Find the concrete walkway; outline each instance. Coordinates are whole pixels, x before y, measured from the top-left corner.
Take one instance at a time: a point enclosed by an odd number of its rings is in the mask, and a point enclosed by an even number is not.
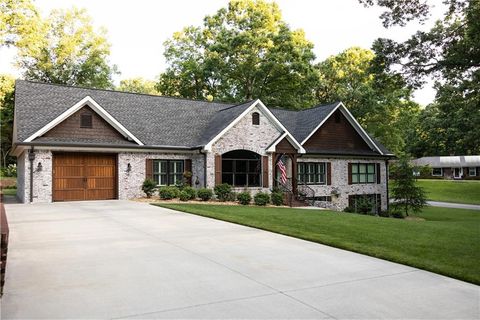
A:
[[[122,201],[103,201],[28,205],[10,204],[6,206],[11,233],[5,293],[2,299],[1,319],[62,318],[130,319],[161,318],[196,318],[345,319],[355,318],[476,319],[480,318],[479,303],[479,287],[474,285],[410,267],[277,234],[134,202]]]
[[[427,201],[428,204],[432,206],[439,207],[452,208],[465,209],[476,210],[480,210],[480,205],[465,204],[459,203],[437,202],[439,201]]]

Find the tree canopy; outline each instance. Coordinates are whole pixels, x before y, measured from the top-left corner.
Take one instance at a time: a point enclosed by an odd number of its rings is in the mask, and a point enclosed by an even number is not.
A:
[[[316,79],[312,62],[314,61],[313,44],[306,39],[303,30],[292,30],[282,19],[281,13],[277,4],[259,0],[231,0],[226,8],[219,9],[215,15],[205,17],[203,26],[190,26],[174,34],[172,38],[165,42],[165,52],[168,68],[161,76],[157,87],[163,94],[180,96],[190,98],[205,99],[209,94],[215,99],[236,102],[259,98],[269,105],[290,108],[303,108],[313,102],[312,84]]]
[[[157,95],[161,94],[156,90],[156,82],[152,80],[149,80],[139,77],[133,78],[121,80],[119,85],[116,89],[120,91],[130,92],[135,93],[140,93]]]

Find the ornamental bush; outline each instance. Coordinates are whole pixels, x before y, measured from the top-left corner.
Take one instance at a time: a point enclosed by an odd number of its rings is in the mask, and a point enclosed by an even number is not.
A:
[[[254,197],[254,201],[257,206],[263,206],[267,205],[270,201],[270,195],[267,193],[262,192],[258,192]]]
[[[146,194],[147,198],[151,198],[151,197],[154,193],[157,187],[155,181],[151,179],[145,179],[142,185],[142,191]]]
[[[187,192],[184,190],[183,190],[179,192],[179,199],[182,201],[187,201],[191,199],[191,195]]]
[[[271,195],[271,201],[273,205],[279,206],[283,205],[284,196],[282,192],[272,192]]]
[[[196,190],[192,187],[188,186],[185,186],[182,191],[186,192],[189,196],[188,200],[194,200],[196,198],[197,194]]]
[[[232,189],[231,185],[224,183],[222,184],[217,185],[214,187],[214,191],[217,196],[218,200],[223,201],[227,201],[229,197],[229,195],[232,191]]]
[[[245,191],[237,194],[237,199],[239,203],[243,205],[247,205],[251,202],[252,198],[250,192],[246,191]]]
[[[179,189],[175,186],[164,186],[159,189],[159,194],[160,198],[164,200],[169,200],[178,197],[179,193]]]
[[[213,193],[212,189],[204,188],[202,188],[198,190],[197,195],[202,201],[207,201],[211,199],[213,195]]]

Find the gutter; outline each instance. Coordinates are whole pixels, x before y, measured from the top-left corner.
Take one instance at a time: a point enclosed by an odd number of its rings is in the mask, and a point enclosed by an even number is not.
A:
[[[35,158],[34,147],[32,146],[29,151],[28,153],[28,157],[30,164],[30,173],[29,171],[30,179],[30,189],[29,202],[32,203],[33,201],[33,163]]]

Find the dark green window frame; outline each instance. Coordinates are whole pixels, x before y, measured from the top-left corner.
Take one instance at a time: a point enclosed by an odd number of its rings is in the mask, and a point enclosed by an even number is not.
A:
[[[185,165],[184,160],[169,160],[160,159],[156,160],[153,160],[153,178],[156,183],[160,186],[175,185],[179,185],[183,183],[183,177]]]
[[[374,163],[352,163],[352,167],[351,178],[352,184],[375,184],[377,179],[376,164]]]
[[[304,183],[312,185],[326,185],[327,181],[326,182],[327,166],[325,162],[297,162],[297,179],[299,183]]]

